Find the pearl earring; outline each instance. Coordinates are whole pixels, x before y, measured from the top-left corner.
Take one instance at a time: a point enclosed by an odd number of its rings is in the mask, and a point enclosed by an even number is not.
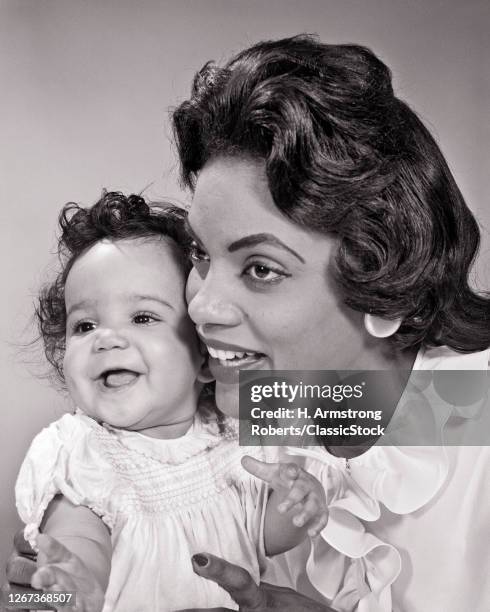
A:
[[[367,313],[364,316],[364,325],[367,331],[371,336],[379,338],[385,338],[391,336],[396,333],[401,325],[402,321],[401,319],[397,319],[391,320]]]

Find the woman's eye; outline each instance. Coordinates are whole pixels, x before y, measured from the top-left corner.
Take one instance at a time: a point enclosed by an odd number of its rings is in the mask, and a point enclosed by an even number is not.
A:
[[[133,317],[133,322],[138,325],[147,325],[151,323],[155,322],[159,320],[156,316],[149,313],[139,313]]]
[[[78,334],[85,334],[95,329],[96,325],[94,322],[90,321],[80,321],[73,326],[73,333]]]
[[[259,263],[255,263],[250,265],[244,270],[243,274],[248,277],[253,281],[259,283],[274,283],[279,282],[290,275],[280,269],[271,267],[271,266]]]

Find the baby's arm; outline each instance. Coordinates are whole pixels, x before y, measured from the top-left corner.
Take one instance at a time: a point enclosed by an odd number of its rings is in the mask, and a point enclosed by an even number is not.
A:
[[[62,496],[58,496],[49,504],[40,530],[51,537],[40,536],[38,540],[39,549],[38,560],[38,569],[32,578],[32,586],[36,588],[71,590],[77,592],[77,609],[95,612],[102,608],[104,593],[107,587],[110,571],[112,547],[108,529],[99,517],[86,507],[74,505]]]
[[[324,489],[321,483],[314,477],[294,463],[265,463],[249,457],[244,457],[242,461],[243,466],[251,473],[265,481],[271,486],[272,492],[268,499],[265,513],[264,530],[264,542],[266,554],[270,556],[276,555],[293,548],[308,536],[314,537],[324,528],[327,522],[328,514]]]

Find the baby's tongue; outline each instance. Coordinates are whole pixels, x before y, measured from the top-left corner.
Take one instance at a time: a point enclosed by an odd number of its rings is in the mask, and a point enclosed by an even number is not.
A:
[[[105,378],[105,385],[108,387],[115,388],[130,384],[138,375],[134,372],[126,370],[118,370],[109,373]]]

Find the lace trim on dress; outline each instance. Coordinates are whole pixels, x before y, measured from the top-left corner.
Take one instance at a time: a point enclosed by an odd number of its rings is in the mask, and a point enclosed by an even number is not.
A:
[[[230,417],[225,418],[222,429],[217,420],[204,421],[197,413],[189,430],[183,436],[172,439],[157,439],[132,431],[118,429],[104,423],[102,427],[90,418],[83,415],[88,421],[92,429],[96,429],[101,436],[115,437],[122,446],[147,458],[156,460],[163,464],[174,465],[179,465],[183,464],[193,457],[206,452],[222,443],[223,440],[234,441],[238,439],[238,421]]]

